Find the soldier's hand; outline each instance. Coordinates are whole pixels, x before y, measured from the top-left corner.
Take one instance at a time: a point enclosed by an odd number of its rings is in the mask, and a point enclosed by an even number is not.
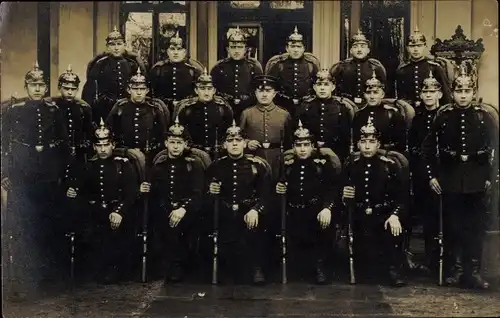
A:
[[[74,188],[70,187],[69,187],[66,194],[68,198],[75,198],[77,196],[77,192]]]
[[[250,140],[247,145],[248,149],[252,151],[256,150],[258,148],[262,147],[262,146],[259,141],[255,140]]]
[[[399,217],[395,215],[391,215],[385,222],[384,225],[384,229],[387,229],[387,225],[389,225],[393,236],[399,236],[402,232],[402,228],[401,224],[399,220]]]
[[[349,186],[345,186],[343,190],[343,193],[342,200],[347,199],[353,199],[355,196],[355,187]]]
[[[429,184],[431,188],[435,193],[440,194],[442,190],[438,181],[436,178],[432,178],[429,182]]]
[[[211,182],[209,188],[209,192],[212,194],[219,194],[220,192],[221,182]]]
[[[276,193],[279,194],[286,194],[287,190],[287,183],[284,183],[278,182],[276,186]]]
[[[143,182],[142,184],[141,182],[140,188],[140,192],[143,193],[149,193],[150,191],[151,184],[147,182]]]
[[[169,222],[170,227],[176,227],[182,219],[186,213],[188,211],[184,210],[186,209],[182,207],[172,211],[169,216],[170,219]]]
[[[9,179],[9,178],[6,177],[1,180],[1,187],[6,191],[10,191],[12,187],[12,185]]]
[[[488,180],[486,180],[485,185],[485,191],[488,191],[489,190],[491,186],[491,182]]]
[[[253,209],[252,209],[244,216],[244,220],[247,225],[248,229],[252,229],[258,226],[258,218],[259,216],[257,211]]]
[[[122,216],[119,214],[115,212],[112,212],[109,216],[110,223],[113,230],[117,229],[120,225],[122,220]]]
[[[324,229],[330,225],[331,221],[331,210],[326,208],[325,208],[320,212],[318,213],[317,218],[322,228]]]

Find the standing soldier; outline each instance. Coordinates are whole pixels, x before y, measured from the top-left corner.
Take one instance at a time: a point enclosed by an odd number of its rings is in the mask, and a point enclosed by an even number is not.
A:
[[[149,74],[149,78],[151,82],[151,95],[155,98],[161,99],[168,107],[172,115],[179,101],[188,97],[195,95],[194,89],[196,81],[203,71],[202,65],[198,62],[187,57],[186,49],[183,45],[183,40],[179,35],[178,30],[175,36],[170,38],[169,45],[166,51],[168,58],[157,63],[153,66]]]
[[[147,74],[144,65],[140,58],[132,52],[126,51],[124,36],[115,28],[106,39],[107,53],[96,56],[88,65],[87,70],[87,80],[83,88],[82,97],[86,102],[92,106],[93,121],[96,123],[102,118],[106,118],[116,101],[126,97],[127,82],[133,74],[135,74],[140,67],[142,73]]]
[[[149,153],[147,160],[149,163],[153,157],[163,146],[167,129],[166,118],[164,111],[158,104],[146,95],[149,91],[146,78],[140,72],[139,68],[136,75],[130,78],[127,91],[131,97],[117,101],[105,122],[111,129],[115,136],[118,147],[136,148],[140,150],[144,153]]]
[[[212,77],[207,74],[206,68],[203,74],[197,79],[195,91],[198,96],[181,101],[178,106],[178,116],[180,124],[184,125],[190,134],[192,141],[191,147],[200,149],[213,156],[215,150],[214,146],[219,143],[221,138],[225,132],[230,126],[233,119],[233,112],[229,104],[222,98],[216,95],[216,90],[213,84]],[[215,140],[217,135],[220,140]]]
[[[366,82],[371,78],[373,71],[384,86],[387,80],[386,70],[380,61],[376,59],[368,57],[370,50],[370,43],[359,29],[357,33],[352,38],[350,52],[352,57],[335,64],[330,68],[330,73],[338,85],[337,90],[337,95],[348,98],[358,105],[361,105],[364,101],[364,94],[366,90]]]
[[[369,117],[372,117],[375,126],[380,134],[380,147],[385,150],[394,150],[403,153],[406,151],[406,135],[407,135],[405,119],[397,107],[386,103],[382,103],[385,95],[384,90],[384,85],[376,76],[375,70],[373,72],[372,78],[366,81],[366,90],[364,94],[366,102],[356,113],[353,120],[353,139],[354,144],[358,143],[360,137],[361,127],[367,122]]]
[[[247,148],[255,155],[265,159],[271,165],[273,180],[276,181],[279,165],[280,147],[282,142],[285,149],[290,149],[292,144],[291,140],[292,136],[291,129],[291,116],[286,110],[276,105],[273,100],[276,95],[276,90],[277,82],[276,78],[266,75],[261,75],[254,78],[255,93],[258,103],[254,106],[247,109],[241,114],[241,128],[245,133],[248,138]]]
[[[305,254],[305,257],[311,257],[316,271],[316,283],[321,284],[326,283],[325,263],[329,253],[329,247],[332,242],[333,232],[332,216],[339,200],[336,188],[339,184],[334,167],[330,164],[329,160],[316,151],[313,138],[308,129],[301,127],[303,123],[299,122],[299,127],[294,134],[293,157],[284,161],[284,174],[276,186],[276,194],[287,194],[288,233],[292,240],[292,245],[300,243],[304,244],[305,249],[314,251],[312,255]]]
[[[201,201],[204,190],[204,170],[200,163],[192,157],[187,157],[185,151],[189,137],[186,129],[177,122],[167,131],[166,148],[166,153],[155,160],[151,173],[150,183],[142,183],[140,192],[151,192],[152,205],[154,209],[150,222],[155,228],[153,232],[157,235],[154,241],[156,246],[154,250],[161,254],[161,269],[165,274],[165,282],[170,281],[176,282],[182,280],[183,274],[181,263],[186,260],[187,251],[186,241],[182,241],[182,237],[187,237],[188,233],[193,230],[193,223],[196,219],[196,215],[201,207]]]
[[[476,90],[476,84],[463,67],[460,76],[453,81],[453,93],[454,103],[443,106],[436,116],[429,133],[422,145],[423,155],[427,170],[427,177],[432,190],[442,196],[444,233],[445,245],[451,255],[451,260],[452,267],[446,280],[446,284],[453,285],[463,284],[468,287],[486,289],[490,286],[480,275],[480,268],[482,253],[482,247],[487,217],[485,197],[493,179],[492,166],[495,150],[498,145],[498,122],[494,122],[484,106],[473,101]]]
[[[218,241],[220,242],[222,255],[227,256],[226,260],[236,261],[236,254],[242,251],[248,258],[243,264],[250,264],[253,268],[253,284],[265,284],[265,278],[262,270],[264,242],[264,223],[263,216],[266,208],[267,196],[270,190],[270,178],[267,163],[261,158],[244,153],[246,142],[242,131],[233,121],[233,126],[227,129],[225,137],[224,147],[227,151],[228,155],[221,158],[211,164],[207,172],[207,180],[210,180],[209,191],[211,195],[217,195],[220,199],[220,208],[218,221],[219,235]]]
[[[420,93],[423,82],[431,70],[436,80],[441,84],[443,96],[442,99],[443,104],[451,103],[451,93],[447,76],[440,64],[433,60],[425,56],[426,42],[426,37],[417,29],[407,37],[407,51],[410,57],[409,61],[400,64],[396,72],[396,95],[398,99],[404,100],[414,107],[417,105],[416,101],[421,101]]]
[[[287,40],[286,53],[271,58],[268,62],[265,69],[265,73],[278,79],[278,86],[280,90],[277,97],[276,103],[284,108],[293,116],[296,108],[301,102],[304,97],[312,94],[312,88],[313,80],[320,68],[320,64],[318,59],[310,53],[306,53],[302,34],[298,33],[297,26]]]
[[[90,139],[93,133],[92,112],[91,106],[83,100],[76,98],[76,94],[79,88],[80,80],[77,74],[74,74],[69,64],[67,71],[61,74],[58,80],[58,85],[60,96],[53,99],[56,104],[64,114],[68,132],[70,149],[72,157],[83,162],[86,154],[90,154],[91,150]]]
[[[404,194],[402,190],[402,177],[395,162],[391,159],[377,153],[381,146],[380,135],[369,117],[367,125],[363,126],[360,131],[360,138],[357,145],[361,152],[348,158],[344,171],[345,177],[342,201],[347,205],[353,205],[353,209],[354,255],[363,255],[363,251],[383,251],[382,260],[387,265],[389,279],[392,285],[399,287],[406,284],[401,272],[403,263],[402,235],[403,231],[400,221],[404,212]],[[371,243],[377,243],[375,248]],[[357,264],[363,263],[358,259]],[[361,247],[367,248],[361,251]]]
[[[12,231],[15,242],[13,249],[14,268],[24,269],[21,280],[26,280],[27,286],[33,287],[41,280],[60,277],[60,258],[64,257],[64,225],[63,214],[58,203],[63,196],[58,185],[63,173],[66,161],[69,155],[68,134],[63,113],[51,98],[44,98],[47,91],[46,77],[36,61],[34,68],[25,75],[25,87],[28,97],[25,101],[14,103],[3,109],[1,130],[2,143],[2,188],[9,190],[9,213],[13,215],[8,226]]]
[[[351,140],[351,126],[352,120],[350,111],[340,100],[332,95],[336,87],[335,82],[327,70],[318,71],[313,88],[316,95],[305,100],[296,111],[294,123],[300,121],[314,134],[318,147],[322,147],[331,148],[340,158],[342,163],[349,153],[349,148]]]
[[[96,155],[86,163],[78,163],[69,169],[72,176],[66,193],[67,197],[76,201],[76,210],[72,211],[73,227],[77,234],[77,242],[81,243],[80,265],[85,266],[85,274],[91,278],[111,284],[126,275],[130,265],[128,254],[134,236],[127,232],[130,220],[130,209],[136,197],[136,188],[134,172],[130,161],[126,158],[113,155],[115,144],[108,129],[102,120],[100,125],[95,131],[93,145]]]
[[[228,36],[228,44],[227,49],[229,57],[218,61],[212,69],[210,73],[213,78],[214,85],[217,90],[230,104],[233,110],[235,119],[238,125],[243,110],[255,104],[255,98],[253,95],[253,89],[252,80],[254,76],[263,74],[262,66],[258,60],[249,57],[245,54],[247,49],[246,45],[247,39],[245,34],[238,28]]]

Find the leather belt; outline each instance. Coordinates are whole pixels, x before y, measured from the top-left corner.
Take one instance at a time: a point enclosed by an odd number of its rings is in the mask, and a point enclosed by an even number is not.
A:
[[[314,198],[305,203],[300,203],[288,202],[288,206],[292,208],[303,209],[310,206],[315,204],[318,203],[319,199],[320,198]]]
[[[54,141],[51,143],[46,143],[34,145],[30,144],[14,139],[13,138],[12,142],[26,147],[29,148],[34,148],[37,152],[41,152],[47,147],[50,149],[56,148],[60,146],[62,142],[61,140],[55,141]]]

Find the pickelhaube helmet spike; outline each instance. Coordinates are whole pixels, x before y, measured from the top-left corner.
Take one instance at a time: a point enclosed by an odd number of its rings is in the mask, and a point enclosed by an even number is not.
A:
[[[303,140],[312,139],[312,135],[309,130],[309,129],[303,127],[303,124],[301,120],[299,118],[298,124],[298,128],[295,130],[294,135],[294,139],[295,141],[299,140]]]
[[[440,90],[442,86],[441,85],[433,75],[432,70],[430,70],[428,78],[424,79],[422,86],[422,91],[435,91]]]
[[[95,143],[104,142],[102,143],[107,143],[111,137],[111,135],[110,131],[106,126],[104,121],[102,117],[101,116],[100,121],[98,128],[95,131],[94,135],[94,139]]]
[[[141,74],[141,70],[140,67],[138,67],[135,75],[130,78],[129,83],[131,85],[142,85],[140,84],[146,85],[147,83],[147,81],[145,76]]]
[[[183,43],[183,41],[181,37],[180,38],[179,30],[177,30],[174,36],[170,38],[170,45],[178,46],[182,47]]]
[[[426,39],[424,34],[420,32],[417,25],[416,25],[414,30],[408,37],[407,41],[407,45],[413,45],[424,44],[426,43]]]
[[[106,43],[109,43],[113,41],[120,40],[124,40],[124,38],[123,36],[115,25],[112,31],[113,32],[110,32],[106,39]]]
[[[464,61],[460,64],[459,71],[459,76],[454,80],[453,84],[453,88],[454,90],[459,89],[475,89],[476,87],[476,83],[474,79],[475,78],[472,78],[470,74],[468,74],[466,62]]]
[[[36,60],[34,66],[34,70],[38,70],[39,69],[39,65],[38,60]]]
[[[68,64],[68,66],[66,72],[71,73],[72,73],[72,69],[71,64]]]
[[[375,70],[373,68],[372,77],[366,81],[366,91],[369,91],[375,89],[380,89],[378,88],[384,89],[384,84],[377,78]]]
[[[291,42],[301,42],[303,41],[303,37],[298,31],[298,27],[295,25],[293,33],[288,37],[288,41]]]
[[[316,75],[315,83],[326,82],[336,83],[335,82],[335,80],[331,75],[328,69],[321,69]]]
[[[233,119],[231,126],[226,130],[226,139],[229,137],[236,138],[234,137],[239,137],[244,138],[242,131],[240,127],[236,125],[236,122],[234,118]]]
[[[59,76],[58,83],[59,87],[63,86],[64,85],[65,87],[78,88],[80,81],[79,76],[74,73],[73,73],[71,64],[68,64],[66,71]]]
[[[169,137],[179,137],[185,139],[183,140],[187,140],[189,137],[189,136],[184,126],[179,123],[178,115],[177,115],[174,122],[174,125],[170,126],[168,130],[167,135]]]
[[[206,67],[204,67],[203,73],[199,76],[196,82],[196,86],[198,87],[205,86],[213,86],[212,79],[212,78],[210,74],[209,75]]]
[[[367,124],[361,127],[360,132],[361,134],[361,138],[366,138],[370,136],[373,136],[378,137],[379,135],[379,133],[373,123],[373,117],[371,116],[369,116],[367,120]]]
[[[45,83],[44,72],[40,69],[38,61],[36,60],[34,64],[34,65],[33,69],[27,72],[25,76],[25,82],[26,84],[30,83],[34,84],[35,83],[41,83],[41,84]]]
[[[227,34],[227,38],[229,42],[240,42],[245,43],[247,38],[247,36],[240,28],[238,24],[236,27],[236,29],[230,29]]]
[[[357,43],[364,43],[369,44],[369,42],[368,40],[361,30],[358,27],[358,30],[356,34],[355,33],[351,39],[351,45],[353,45]]]

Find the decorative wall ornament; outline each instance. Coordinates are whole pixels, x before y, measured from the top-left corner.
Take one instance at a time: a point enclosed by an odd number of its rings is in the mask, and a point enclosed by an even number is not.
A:
[[[488,18],[485,18],[483,22],[483,26],[484,26],[490,29],[490,33],[487,35],[498,38],[498,25],[493,26]]]

